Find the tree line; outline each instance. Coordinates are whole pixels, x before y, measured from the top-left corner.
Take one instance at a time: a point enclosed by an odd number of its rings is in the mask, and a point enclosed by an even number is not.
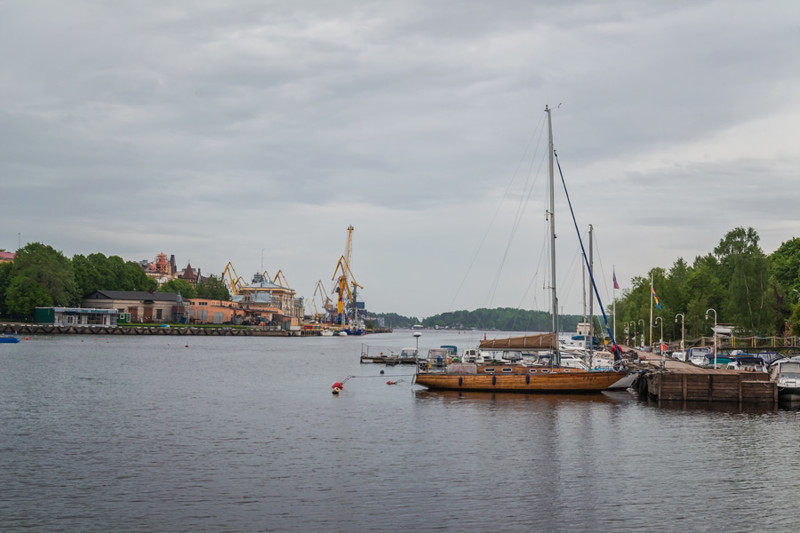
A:
[[[101,253],[94,253],[87,256],[79,255],[68,258],[61,252],[41,243],[30,243],[17,251],[13,262],[0,264],[0,316],[25,320],[33,318],[36,307],[51,307],[55,306],[72,307],[80,306],[84,297],[98,290],[123,291],[173,292],[188,298],[195,297],[230,300],[230,295],[221,278],[213,276],[199,282],[195,289],[189,282],[179,279],[171,280],[159,286],[156,280],[147,276],[140,264],[132,261],[125,261],[118,256],[106,256]]]
[[[495,309],[481,308],[472,311],[462,310],[438,314],[424,319],[421,324],[426,327],[446,327],[462,329],[491,329],[505,331],[547,332],[552,330],[552,316],[550,312],[504,307]],[[580,317],[576,315],[559,315],[559,330],[572,332],[576,330]]]
[[[752,228],[737,227],[726,234],[711,253],[696,257],[690,266],[683,258],[677,259],[669,269],[657,267],[650,270],[646,276],[632,278],[631,285],[616,302],[618,336],[627,323],[636,323],[637,336],[641,333],[642,322],[649,331],[651,296],[651,285],[661,309],[654,305],[654,342],[659,339],[663,327],[664,340],[681,339],[681,324],[685,324],[685,334],[688,339],[711,335],[715,317],[719,324],[734,326],[736,336],[756,336],[791,335],[799,333],[800,311],[797,298],[800,293],[800,239],[794,238],[785,242],[771,255],[766,255],[761,249],[757,232]]]

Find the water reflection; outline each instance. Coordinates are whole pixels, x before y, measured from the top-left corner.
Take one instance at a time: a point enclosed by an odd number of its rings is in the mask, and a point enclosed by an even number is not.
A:
[[[628,392],[608,392],[585,394],[568,394],[554,393],[526,394],[502,392],[442,391],[436,391],[425,389],[413,389],[415,399],[427,402],[458,403],[475,403],[490,402],[495,405],[500,406],[515,407],[526,404],[535,403],[544,407],[548,406],[553,407],[566,404],[586,404],[584,405],[615,403],[633,400]]]
[[[735,402],[723,402],[717,401],[713,402],[687,401],[678,400],[674,401],[660,401],[649,399],[641,399],[642,404],[648,406],[671,411],[694,412],[724,413],[769,414],[778,412],[778,406],[771,404],[741,403]]]

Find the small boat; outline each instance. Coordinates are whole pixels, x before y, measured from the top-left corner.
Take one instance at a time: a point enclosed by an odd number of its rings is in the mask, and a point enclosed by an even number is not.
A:
[[[4,334],[0,334],[0,343],[17,343],[19,342],[19,338],[15,335]]]
[[[348,335],[364,335],[366,332],[363,321],[361,319],[357,319],[350,322],[348,326],[342,330]]]
[[[685,360],[697,366],[706,366],[710,355],[713,363],[713,354],[711,348],[703,347],[692,347],[687,350],[685,356]]]
[[[361,363],[374,363],[390,365],[403,364],[416,364],[418,360],[417,355],[417,350],[414,348],[403,348],[398,355],[392,351],[387,354],[381,352],[376,356],[369,355],[369,351],[370,347],[366,345],[362,345],[360,360]]]
[[[777,360],[770,366],[770,379],[777,384],[779,399],[789,401],[800,401],[800,358],[794,357],[795,358]]]
[[[761,357],[745,355],[735,355],[726,366],[727,369],[732,370],[766,373],[768,372],[767,365]]]
[[[449,390],[491,392],[601,392],[628,375],[629,371],[618,367],[608,371],[599,371],[565,366],[561,363],[558,336],[558,301],[556,294],[555,241],[555,215],[549,217],[550,227],[550,245],[552,308],[552,332],[480,341],[479,349],[493,352],[538,353],[545,352],[550,354],[549,364],[532,363],[522,360],[518,363],[477,363],[456,362],[442,354],[435,354],[435,358],[418,362],[415,383],[434,390]],[[554,190],[554,152],[551,119],[551,110],[546,106],[549,142],[549,213],[555,213]]]

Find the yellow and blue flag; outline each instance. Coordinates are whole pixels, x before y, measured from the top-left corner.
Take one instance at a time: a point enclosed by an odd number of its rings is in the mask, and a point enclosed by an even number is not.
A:
[[[661,307],[661,306],[658,298],[653,287],[651,285],[651,290],[655,303],[660,311]]]

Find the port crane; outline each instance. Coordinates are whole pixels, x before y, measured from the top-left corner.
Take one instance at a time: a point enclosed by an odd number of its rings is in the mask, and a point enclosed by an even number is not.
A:
[[[336,281],[336,286],[334,290],[337,294],[337,323],[344,325],[346,322],[346,318],[344,314],[346,301],[352,302],[354,309],[354,314],[356,305],[354,296],[357,287],[363,289],[361,285],[356,282],[352,273],[350,266],[352,254],[352,234],[354,229],[352,225],[347,228],[348,232],[346,243],[345,252],[338,261],[331,281]],[[352,283],[352,292],[350,287]]]
[[[324,322],[330,312],[333,308],[333,303],[322,283],[322,280],[318,280],[312,298],[312,304],[314,312],[312,316],[315,321],[320,322]],[[324,313],[320,313],[317,307],[316,300],[319,295]]]
[[[227,280],[227,283],[232,294],[235,295],[239,295],[241,287],[245,285],[245,281],[237,274],[231,262],[228,262],[223,271],[222,275],[223,283]]]
[[[272,280],[272,283],[279,286],[283,288],[291,288],[282,270],[279,270],[276,274]],[[266,279],[269,279],[268,275]]]

